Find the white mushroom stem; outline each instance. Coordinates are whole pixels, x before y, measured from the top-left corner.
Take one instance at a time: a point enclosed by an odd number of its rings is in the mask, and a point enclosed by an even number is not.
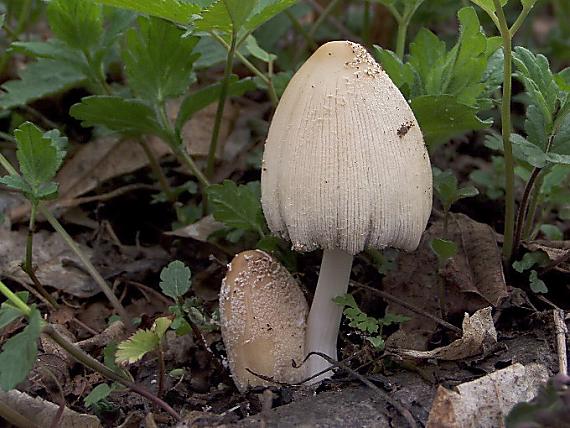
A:
[[[337,341],[343,308],[339,305],[333,302],[333,298],[347,293],[353,259],[352,255],[341,250],[324,250],[317,286],[309,314],[307,325],[307,333],[305,343],[306,353],[313,352],[321,352],[337,360]],[[330,363],[319,356],[313,355],[307,360],[307,378],[329,367]],[[332,376],[332,370],[309,381],[308,383],[315,383]]]

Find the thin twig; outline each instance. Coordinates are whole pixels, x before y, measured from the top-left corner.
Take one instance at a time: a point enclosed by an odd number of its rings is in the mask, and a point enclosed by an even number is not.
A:
[[[566,345],[568,329],[565,323],[565,314],[563,310],[553,310],[553,316],[555,328],[556,340],[558,357],[559,367],[559,373],[566,376],[568,373],[567,348]]]
[[[353,286],[365,289],[374,292],[378,294],[385,299],[397,304],[405,308],[425,317],[430,319],[440,325],[460,335],[463,333],[461,329],[415,306],[389,294],[383,291],[354,281],[350,281],[350,284]]]
[[[312,355],[316,355],[324,359],[329,363],[337,366],[373,390],[385,401],[397,410],[405,419],[410,427],[414,428],[418,426],[411,412],[400,403],[369,380],[352,369],[342,362],[337,361],[325,354],[320,352],[310,352],[307,356],[305,360]]]

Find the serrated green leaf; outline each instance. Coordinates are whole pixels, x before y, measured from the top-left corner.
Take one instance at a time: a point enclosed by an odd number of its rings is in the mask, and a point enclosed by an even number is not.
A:
[[[234,182],[230,180],[226,180],[221,184],[212,185],[207,188],[208,199],[211,204],[214,218],[229,227],[258,232],[260,236],[264,236],[265,223],[261,207],[260,198],[259,182],[251,182],[246,185],[238,185]]]
[[[82,99],[80,103],[73,105],[70,110],[70,115],[75,118],[82,121],[82,126],[86,127],[97,126],[104,126],[108,128],[112,131],[119,132],[124,135],[136,135],[147,134],[160,136],[166,138],[162,129],[156,118],[154,111],[146,104],[141,101],[133,99],[126,99],[116,96],[89,96]]]
[[[457,245],[453,241],[437,238],[433,238],[429,243],[431,249],[438,258],[440,265],[444,264],[451,258],[456,255],[458,250]]]
[[[406,322],[410,320],[411,320],[411,318],[407,316],[399,314],[391,313],[386,312],[384,316],[380,321],[381,321],[383,325],[387,325],[398,324]]]
[[[180,130],[189,119],[197,112],[218,100],[223,82],[217,82],[194,92],[185,97],[181,104],[176,121],[176,127]],[[247,78],[238,81],[238,76],[232,75],[229,81],[228,91],[227,96],[240,96],[247,92],[255,89],[255,84],[252,78]]]
[[[548,293],[548,289],[544,281],[539,278],[538,277],[538,273],[534,270],[532,270],[529,277],[529,283],[531,290],[535,293],[542,293],[540,294]]]
[[[0,388],[6,392],[14,388],[24,380],[32,368],[36,360],[37,354],[37,339],[39,338],[41,330],[41,316],[38,310],[33,309],[28,319],[28,324],[23,331],[10,338],[3,344],[0,356]]]
[[[131,364],[138,361],[143,358],[146,353],[156,350],[159,344],[159,338],[155,333],[149,330],[138,330],[128,339],[120,343],[119,343],[116,354],[116,360],[117,364]]]
[[[126,35],[126,43],[122,54],[124,62],[129,86],[138,96],[152,103],[162,104],[166,99],[180,96],[185,92],[192,81],[193,75],[193,65],[198,56],[192,52],[198,40],[194,37],[182,37],[184,32],[173,24],[157,18],[147,18],[141,17],[137,20],[138,28],[131,28]]]
[[[423,132],[425,138],[432,148],[446,141],[451,137],[456,136],[469,131],[479,130],[487,128],[492,124],[491,120],[481,120],[477,115],[478,109],[458,102],[456,97],[449,95],[428,95],[426,96],[420,96],[412,100],[411,106]]]
[[[24,122],[14,133],[17,143],[17,156],[21,171],[24,178],[32,189],[33,193],[38,191],[47,192],[46,186],[55,175],[62,161],[63,156],[57,143],[51,138],[45,136],[36,126],[29,122]],[[52,188],[51,183],[48,188]]]
[[[538,0],[520,0],[521,3],[524,8],[529,9],[533,7],[537,1]]]
[[[103,400],[107,398],[111,393],[114,389],[109,385],[105,383],[98,385],[85,397],[84,402],[85,407],[91,407]]]
[[[145,14],[165,19],[182,24],[187,24],[192,21],[192,16],[200,12],[201,8],[197,5],[187,1],[179,0],[95,0],[99,3],[120,8],[126,9]]]
[[[160,286],[161,289],[164,294],[176,300],[177,298],[181,297],[186,293],[187,293],[191,285],[191,272],[189,268],[184,265],[185,264],[177,260],[172,262],[165,268],[161,271],[160,278],[161,279]]]
[[[445,210],[448,210],[453,203],[457,200],[458,184],[457,179],[451,170],[441,171],[437,168],[433,168],[433,186],[436,193],[444,206]]]
[[[25,105],[35,100],[59,93],[79,85],[86,80],[84,75],[73,66],[67,63],[60,61],[45,59],[41,59],[28,65],[19,74],[19,80],[12,80],[5,82],[2,86],[3,92],[0,96],[0,108],[7,109]]]
[[[477,196],[480,192],[473,186],[467,186],[459,189],[458,188],[458,193],[459,199]]]
[[[7,175],[7,176],[0,177],[0,183],[13,190],[21,192],[25,194],[32,194],[33,190],[29,184],[20,176],[11,176]]]
[[[547,128],[552,124],[552,117],[556,109],[559,89],[551,72],[547,58],[540,54],[535,55],[529,50],[523,47],[519,46],[513,50],[513,60],[516,70],[515,76],[524,84],[526,92],[530,97],[532,101],[541,111],[544,116]]]
[[[74,48],[84,50],[89,50],[99,43],[103,31],[101,6],[89,0],[51,0],[48,6],[47,14],[50,27],[53,32],[58,38]]]

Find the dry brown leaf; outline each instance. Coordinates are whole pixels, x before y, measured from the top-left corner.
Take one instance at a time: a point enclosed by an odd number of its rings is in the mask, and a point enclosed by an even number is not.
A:
[[[33,263],[37,266],[36,275],[39,280],[44,286],[51,287],[81,298],[91,297],[100,291],[98,287],[88,274],[81,269],[82,263],[69,248],[59,234],[40,231],[34,234]],[[22,283],[33,285],[28,275],[24,273],[20,266],[24,257],[27,233],[23,231],[11,231],[4,229],[0,229],[0,271],[3,276]],[[91,257],[93,250],[79,244],[86,257]]]
[[[203,242],[208,242],[208,237],[213,233],[224,228],[223,223],[216,221],[211,214],[187,226],[175,230],[171,232],[166,232],[165,235],[175,236],[185,238],[191,238]]]
[[[455,360],[459,360],[477,355],[489,348],[497,342],[497,335],[491,314],[491,307],[478,310],[471,316],[465,312],[462,326],[463,332],[462,337],[452,342],[451,344],[428,351],[418,351],[410,349],[393,348],[389,348],[390,352],[395,353],[403,357],[418,359],[435,359],[451,361]]]
[[[17,390],[12,390],[8,392],[0,391],[0,400],[14,410],[23,415],[42,428],[50,425],[59,410],[59,406],[55,404],[38,397],[34,398]],[[83,414],[78,413],[68,408],[65,408],[58,427],[63,428],[98,428],[103,427],[97,417],[93,415]]]
[[[548,378],[548,371],[544,366],[537,364],[522,365],[517,363],[511,366],[487,375],[479,379],[456,386],[457,392],[449,390],[440,386],[437,391],[427,423],[427,428],[500,428],[505,426],[504,418],[516,403],[532,400],[538,392],[539,388]]]
[[[386,275],[381,286],[385,291],[440,318],[444,318],[439,299],[441,286],[445,294],[443,308],[447,318],[462,316],[465,312],[472,313],[488,305],[497,306],[507,295],[500,252],[497,246],[495,233],[488,225],[477,222],[462,214],[453,214],[450,219],[447,236],[443,233],[443,221],[436,222],[425,232],[418,249],[411,254],[400,254],[397,261],[397,267]],[[413,319],[401,325],[399,330],[388,338],[387,345],[399,348],[426,350],[430,338],[436,329],[437,324],[395,304],[389,304],[388,312],[402,313]],[[430,248],[428,243],[435,238],[443,238],[452,240],[458,245],[458,252],[439,273],[437,258]]]

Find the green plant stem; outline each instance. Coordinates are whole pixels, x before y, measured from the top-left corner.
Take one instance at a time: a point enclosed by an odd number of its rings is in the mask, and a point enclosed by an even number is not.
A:
[[[176,421],[181,421],[180,415],[169,405],[161,399],[150,392],[141,386],[119,375],[102,364],[98,361],[87,354],[78,347],[70,342],[56,331],[51,325],[46,325],[43,330],[44,333],[68,353],[76,360],[87,367],[101,374],[109,379],[120,383],[134,392],[142,396],[161,408],[172,416]]]
[[[209,186],[209,182],[205,175],[201,171],[186,150],[179,134],[177,134],[172,124],[168,118],[164,102],[157,107],[157,113],[162,127],[166,133],[166,137],[164,140],[171,148],[181,164],[187,167],[190,171],[197,179],[203,187]]]
[[[509,30],[511,38],[513,38],[518,31],[522,25],[522,24],[534,6],[536,2],[536,1],[537,0],[533,1],[531,5],[523,8],[521,12]]]
[[[515,216],[514,183],[514,160],[512,150],[512,145],[510,140],[511,130],[511,107],[512,85],[512,42],[510,33],[504,12],[500,4],[499,0],[493,0],[497,13],[499,29],[503,42],[504,57],[503,78],[503,88],[501,104],[501,113],[502,137],[504,149],[505,167],[505,227],[504,232],[503,255],[506,262],[510,261],[513,251],[514,228]]]
[[[513,243],[513,254],[516,255],[522,238],[523,231],[523,227],[526,223],[526,220],[530,213],[528,210],[530,197],[535,185],[542,170],[542,168],[537,168],[535,167],[532,172],[526,185],[519,206],[517,214]]]
[[[177,199],[175,194],[170,185],[154,153],[148,143],[142,136],[138,141],[142,148],[145,154],[154,173],[157,177],[162,190],[165,194],[169,202],[175,203]]]
[[[26,247],[24,261],[22,268],[25,273],[29,276],[33,283],[37,292],[44,298],[53,309],[57,309],[59,306],[53,297],[45,289],[37,277],[34,270],[33,263],[33,239],[35,228],[35,222],[37,214],[37,210],[39,202],[37,201],[31,201],[31,209],[28,229],[26,241]]]
[[[525,221],[521,239],[528,240],[533,232],[533,226],[535,223],[535,218],[536,216],[538,203],[540,199],[540,192],[545,175],[544,170],[542,174],[540,174],[532,190],[528,207]]]
[[[276,107],[278,103],[279,99],[276,92],[272,82],[270,78],[261,71],[242,54],[237,49],[234,56],[257,77],[261,80],[267,85],[268,89],[268,93],[273,106]],[[211,35],[217,42],[227,50],[230,50],[230,45],[220,36],[216,33],[212,31]]]
[[[37,424],[33,422],[26,417],[10,407],[1,401],[0,402],[0,417],[11,424],[19,428],[40,428]]]
[[[220,91],[215,119],[208,153],[206,173],[207,177],[210,179],[214,176],[215,163],[218,145],[220,130],[223,117],[229,84],[229,80],[231,76],[236,49],[237,35],[235,31],[233,31],[225,65],[223,81]]]
[[[285,9],[284,13],[292,24],[295,29],[304,39],[307,45],[313,50],[317,48],[318,46],[314,39],[308,32],[304,27],[292,13],[289,9]]]
[[[37,213],[38,201],[31,201],[31,209],[28,230],[26,242],[26,251],[24,265],[23,267],[25,272],[31,272],[33,269],[32,263],[33,243],[33,236],[35,228],[35,222]]]
[[[0,138],[1,138],[7,141],[15,144],[16,143],[16,139],[11,135],[7,133],[0,131]]]
[[[12,304],[14,306],[20,310],[26,317],[30,316],[31,312],[31,308],[25,303],[15,294],[0,280],[0,293],[4,295]]]
[[[397,38],[396,47],[396,54],[400,60],[403,60],[404,55],[405,51],[405,45],[407,33],[409,22],[403,21],[398,22]]]

